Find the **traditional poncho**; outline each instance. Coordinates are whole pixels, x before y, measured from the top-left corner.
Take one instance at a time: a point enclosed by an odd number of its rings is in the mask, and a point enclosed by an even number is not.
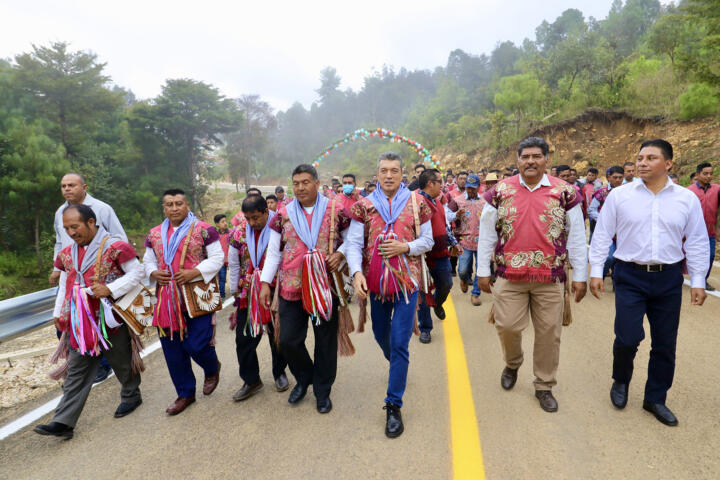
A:
[[[368,286],[371,292],[381,298],[388,300],[401,294],[401,288],[404,284],[406,289],[405,294],[409,294],[418,289],[418,283],[422,276],[421,258],[416,256],[409,256],[395,257],[387,270],[399,272],[403,278],[398,278],[394,280],[397,284],[394,288],[388,289],[388,283],[394,279],[380,273],[376,274],[371,267],[373,256],[377,259],[378,251],[377,247],[391,230],[393,235],[401,242],[409,242],[417,239],[411,198],[407,198],[403,205],[394,206],[392,199],[389,203],[391,208],[396,209],[397,217],[392,224],[388,225],[372,200],[372,195],[358,201],[350,209],[351,218],[364,224],[365,248],[363,252],[363,272],[368,280]],[[420,195],[416,197],[420,225],[431,219],[431,212],[425,201]],[[403,268],[407,263],[407,269],[398,271],[398,268]],[[384,195],[380,189],[375,191]]]
[[[168,222],[164,228],[165,222],[151,229],[145,241],[146,248],[152,248],[158,263],[158,269],[164,271],[177,272],[181,269],[189,270],[194,268],[207,258],[206,246],[220,240],[216,228],[202,221],[197,220],[191,232],[187,233],[194,217],[189,215],[177,229],[182,231],[175,235],[175,229]],[[171,281],[168,285],[158,285],[156,290],[158,299],[153,318],[153,325],[165,329],[169,329],[171,333],[177,331],[183,332],[185,328],[185,322],[183,312],[187,310],[184,300],[175,282]],[[186,254],[184,265],[180,266],[181,253],[188,234],[189,242]],[[166,258],[164,244],[174,247],[174,254],[170,263]],[[163,229],[165,233],[165,242],[163,242]]]
[[[498,238],[494,257],[497,275],[510,281],[521,282],[564,282],[566,278],[565,267],[567,256],[566,212],[582,201],[576,189],[559,178],[547,176],[552,186],[541,186],[532,192],[520,184],[520,176],[516,175],[501,181],[484,195],[485,200],[499,211],[496,227]]]
[[[84,288],[97,283],[105,285],[124,275],[121,265],[137,256],[136,250],[129,244],[109,234],[100,226],[98,232],[92,242],[86,247],[80,247],[75,243],[61,250],[56,258],[54,266],[60,270],[66,272],[65,295],[59,321],[61,331],[69,333],[70,346],[82,354],[99,355],[101,351],[108,348],[108,336],[105,315],[111,313],[110,309],[102,308],[100,300],[84,292]],[[104,237],[108,237],[104,244],[100,262],[100,269],[96,272],[97,253]],[[116,318],[114,324],[122,321]]]
[[[474,199],[467,198],[467,194],[454,198],[458,208],[464,210],[464,216],[455,218],[458,225],[455,234],[460,237],[460,244],[465,250],[475,251],[477,250],[479,230],[479,222],[485,202],[484,198],[480,194]]]

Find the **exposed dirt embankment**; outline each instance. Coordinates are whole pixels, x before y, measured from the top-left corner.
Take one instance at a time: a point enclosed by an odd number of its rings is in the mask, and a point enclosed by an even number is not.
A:
[[[599,110],[590,110],[568,120],[543,126],[534,130],[529,134],[544,137],[550,146],[550,165],[568,164],[577,168],[582,175],[588,166],[598,167],[602,174],[605,168],[633,160],[642,142],[654,138],[664,138],[674,146],[676,164],[673,171],[681,176],[690,174],[698,163],[705,161],[715,162],[720,156],[720,120],[715,118],[686,122],[667,121],[660,118],[638,118],[622,112]],[[441,157],[444,168],[501,168],[515,164],[518,141],[498,152],[488,148],[480,148],[470,152],[457,152],[450,149],[439,149],[433,153]]]

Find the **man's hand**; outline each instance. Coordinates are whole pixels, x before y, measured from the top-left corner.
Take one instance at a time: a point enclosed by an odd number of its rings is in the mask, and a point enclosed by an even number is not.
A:
[[[704,288],[691,288],[691,305],[695,305],[699,306],[703,305],[704,302],[707,297],[707,294]]]
[[[477,278],[478,286],[483,292],[492,294],[492,292],[491,288],[493,284],[491,277],[482,277],[478,276]]]
[[[409,244],[399,241],[395,239],[386,239],[380,246],[381,251],[383,255],[389,258],[392,258],[400,255],[409,252],[410,250]]]
[[[337,270],[341,263],[344,259],[344,256],[342,252],[338,252],[336,251],[328,257],[327,262],[329,272],[333,272]]]
[[[60,271],[54,271],[50,274],[49,279],[49,283],[52,285],[57,285],[60,277],[61,273]]]
[[[464,216],[466,211],[465,208],[461,208],[457,210],[456,215],[456,219],[459,220],[460,220],[465,217]]]
[[[61,330],[59,320],[59,318],[55,317],[54,316],[53,321],[54,325],[56,329],[56,330],[60,331]]]
[[[353,284],[355,293],[359,298],[364,299],[368,296],[367,292],[368,290],[366,280],[362,272],[359,271],[354,274],[353,280]]]
[[[593,296],[600,299],[604,291],[604,279],[596,277],[591,277],[590,284],[590,290]]]
[[[578,303],[584,298],[587,292],[587,282],[577,282],[573,281],[571,285],[571,292],[575,294],[575,302]]]
[[[265,308],[269,309],[271,305],[270,290],[270,286],[267,282],[262,282],[260,291],[259,296],[260,305]]]
[[[112,293],[109,288],[105,285],[95,283],[91,288],[94,298],[102,298],[111,297]]]
[[[155,271],[151,273],[150,277],[157,281],[158,285],[165,285],[169,284],[172,278],[171,274],[168,272],[159,270],[155,270]]]
[[[182,285],[191,281],[197,277],[201,275],[200,271],[196,269],[188,270],[180,269],[179,272],[175,273],[174,278],[177,285]]]

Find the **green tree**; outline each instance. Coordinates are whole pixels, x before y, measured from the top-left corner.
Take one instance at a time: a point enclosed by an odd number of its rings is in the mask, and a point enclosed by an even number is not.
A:
[[[525,125],[527,120],[531,118],[533,114],[541,112],[544,93],[543,88],[536,76],[530,73],[504,77],[500,81],[498,90],[494,97],[494,102],[497,107],[515,115],[518,135]]]

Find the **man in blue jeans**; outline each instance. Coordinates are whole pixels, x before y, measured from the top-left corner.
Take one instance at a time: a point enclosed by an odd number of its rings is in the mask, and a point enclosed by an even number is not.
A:
[[[472,283],[471,301],[474,306],[481,305],[480,295],[481,291],[478,286],[477,278],[473,273],[473,262],[477,263],[477,252],[479,225],[479,221],[485,202],[483,198],[478,195],[480,187],[480,178],[476,175],[469,175],[466,182],[465,193],[455,198],[458,208],[456,219],[458,225],[457,234],[463,251],[458,260],[458,270],[461,282],[461,289],[463,293],[467,292],[469,284]]]
[[[426,344],[431,342],[431,332],[433,325],[430,309],[430,303],[432,303],[435,314],[441,321],[446,317],[443,305],[447,298],[453,285],[448,245],[445,212],[443,202],[445,198],[442,194],[442,177],[439,171],[435,169],[425,169],[418,178],[419,192],[425,199],[432,213],[431,220],[434,244],[432,250],[426,254],[427,263],[435,288],[433,299],[429,302],[425,294],[420,293],[420,303],[418,311],[418,325],[421,333],[419,341]]]

